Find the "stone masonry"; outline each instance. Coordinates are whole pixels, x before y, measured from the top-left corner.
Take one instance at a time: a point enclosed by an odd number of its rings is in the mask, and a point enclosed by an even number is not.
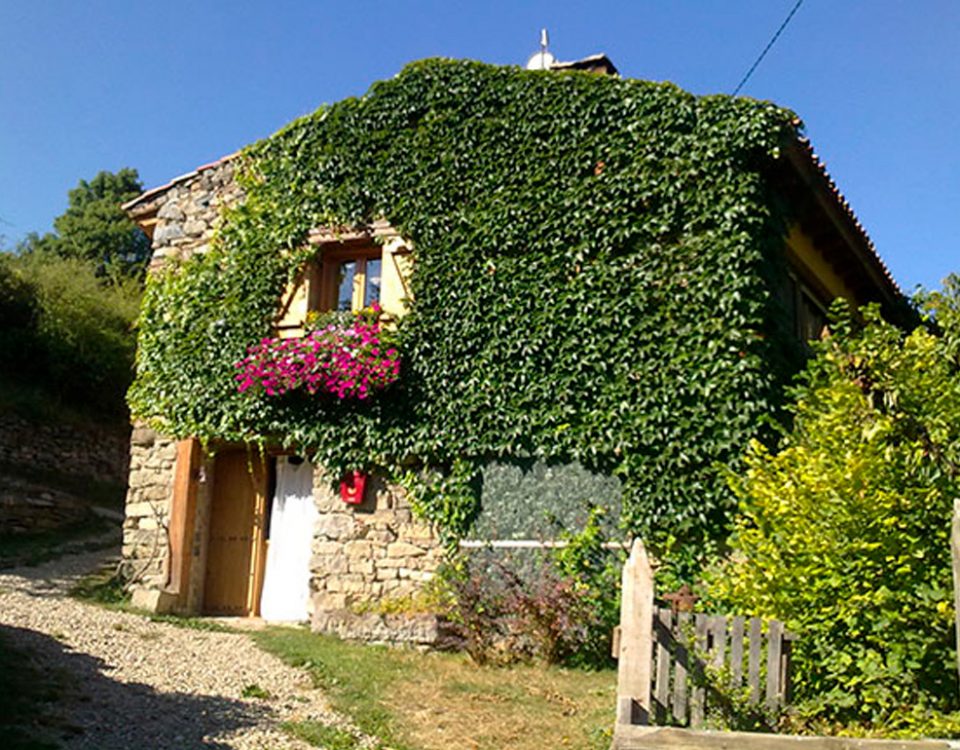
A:
[[[132,430],[130,450],[130,470],[123,535],[122,555],[125,574],[145,589],[160,589],[166,582],[166,562],[168,554],[167,528],[173,487],[176,452],[176,441],[160,435],[147,427],[138,425]]]
[[[363,503],[355,506],[346,504],[329,486],[322,472],[318,471],[315,480],[314,496],[320,515],[315,529],[312,564],[315,609],[319,611],[357,607],[389,599],[406,599],[416,594],[424,581],[429,580],[440,562],[440,549],[436,533],[424,522],[414,518],[412,509],[400,489],[372,476]]]
[[[219,220],[222,208],[237,202],[242,198],[243,192],[233,179],[234,166],[230,156],[175,180],[168,187],[144,195],[128,212],[135,221],[145,216],[155,216],[156,222],[152,231],[152,244],[153,250],[150,269],[155,271],[169,258],[185,259],[194,254],[206,252]]]
[[[344,503],[318,468],[314,481],[314,497],[319,514],[314,535],[311,575],[314,629],[377,641],[396,640],[423,643],[436,641],[437,619],[425,614],[379,616],[376,612],[381,603],[412,601],[441,561],[441,549],[435,532],[415,517],[401,490],[371,478],[364,503],[355,507]],[[143,606],[161,601],[155,594],[166,585],[167,531],[173,487],[177,443],[142,426],[135,426],[130,447],[130,469],[123,547],[126,572],[137,578]],[[150,270],[157,270],[169,259],[183,259],[207,251],[223,207],[242,200],[242,192],[233,179],[233,157],[226,157],[141,196],[125,207],[132,218],[152,227],[153,253]],[[198,497],[195,539],[189,541],[194,553],[188,592],[188,609],[194,613],[202,611],[206,540],[210,521],[209,483],[204,483]],[[214,462],[206,461],[205,474],[215,484]]]
[[[121,485],[125,483],[127,472],[127,434],[123,428],[94,425],[74,425],[66,423],[49,424],[35,423],[8,413],[0,415],[0,463],[26,467],[35,466],[41,469],[53,469],[63,473]]]

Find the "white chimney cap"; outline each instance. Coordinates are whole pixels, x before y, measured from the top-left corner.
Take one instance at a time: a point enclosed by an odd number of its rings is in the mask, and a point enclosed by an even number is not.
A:
[[[546,50],[542,50],[535,53],[530,57],[526,65],[526,70],[549,70],[556,60],[552,54]]]

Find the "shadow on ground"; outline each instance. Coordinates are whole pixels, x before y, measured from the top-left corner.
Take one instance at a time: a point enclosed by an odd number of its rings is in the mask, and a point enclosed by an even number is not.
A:
[[[88,748],[102,750],[137,748],[169,749],[206,748],[228,748],[229,744],[208,738],[221,737],[232,731],[262,723],[270,713],[268,708],[240,700],[175,693],[161,693],[143,684],[118,682],[110,678],[107,665],[97,657],[75,652],[55,638],[31,630],[0,625],[0,738],[3,749]]]

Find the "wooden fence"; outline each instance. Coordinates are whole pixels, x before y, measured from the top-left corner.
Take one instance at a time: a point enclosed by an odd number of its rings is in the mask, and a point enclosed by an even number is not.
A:
[[[715,616],[655,608],[653,598],[653,573],[641,541],[636,541],[624,569],[621,620],[615,652],[619,659],[617,725],[656,724],[676,724],[703,727],[709,706],[726,699],[717,687],[744,691],[745,701],[758,706],[762,703],[773,712],[789,700],[789,669],[792,637],[778,620],[762,621],[758,618]]]

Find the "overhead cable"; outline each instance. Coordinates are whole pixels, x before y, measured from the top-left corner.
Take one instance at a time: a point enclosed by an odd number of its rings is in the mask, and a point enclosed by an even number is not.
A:
[[[756,69],[785,29],[802,4],[804,0],[798,0],[788,15],[759,56],[750,68],[732,93],[733,96],[737,95]]]

